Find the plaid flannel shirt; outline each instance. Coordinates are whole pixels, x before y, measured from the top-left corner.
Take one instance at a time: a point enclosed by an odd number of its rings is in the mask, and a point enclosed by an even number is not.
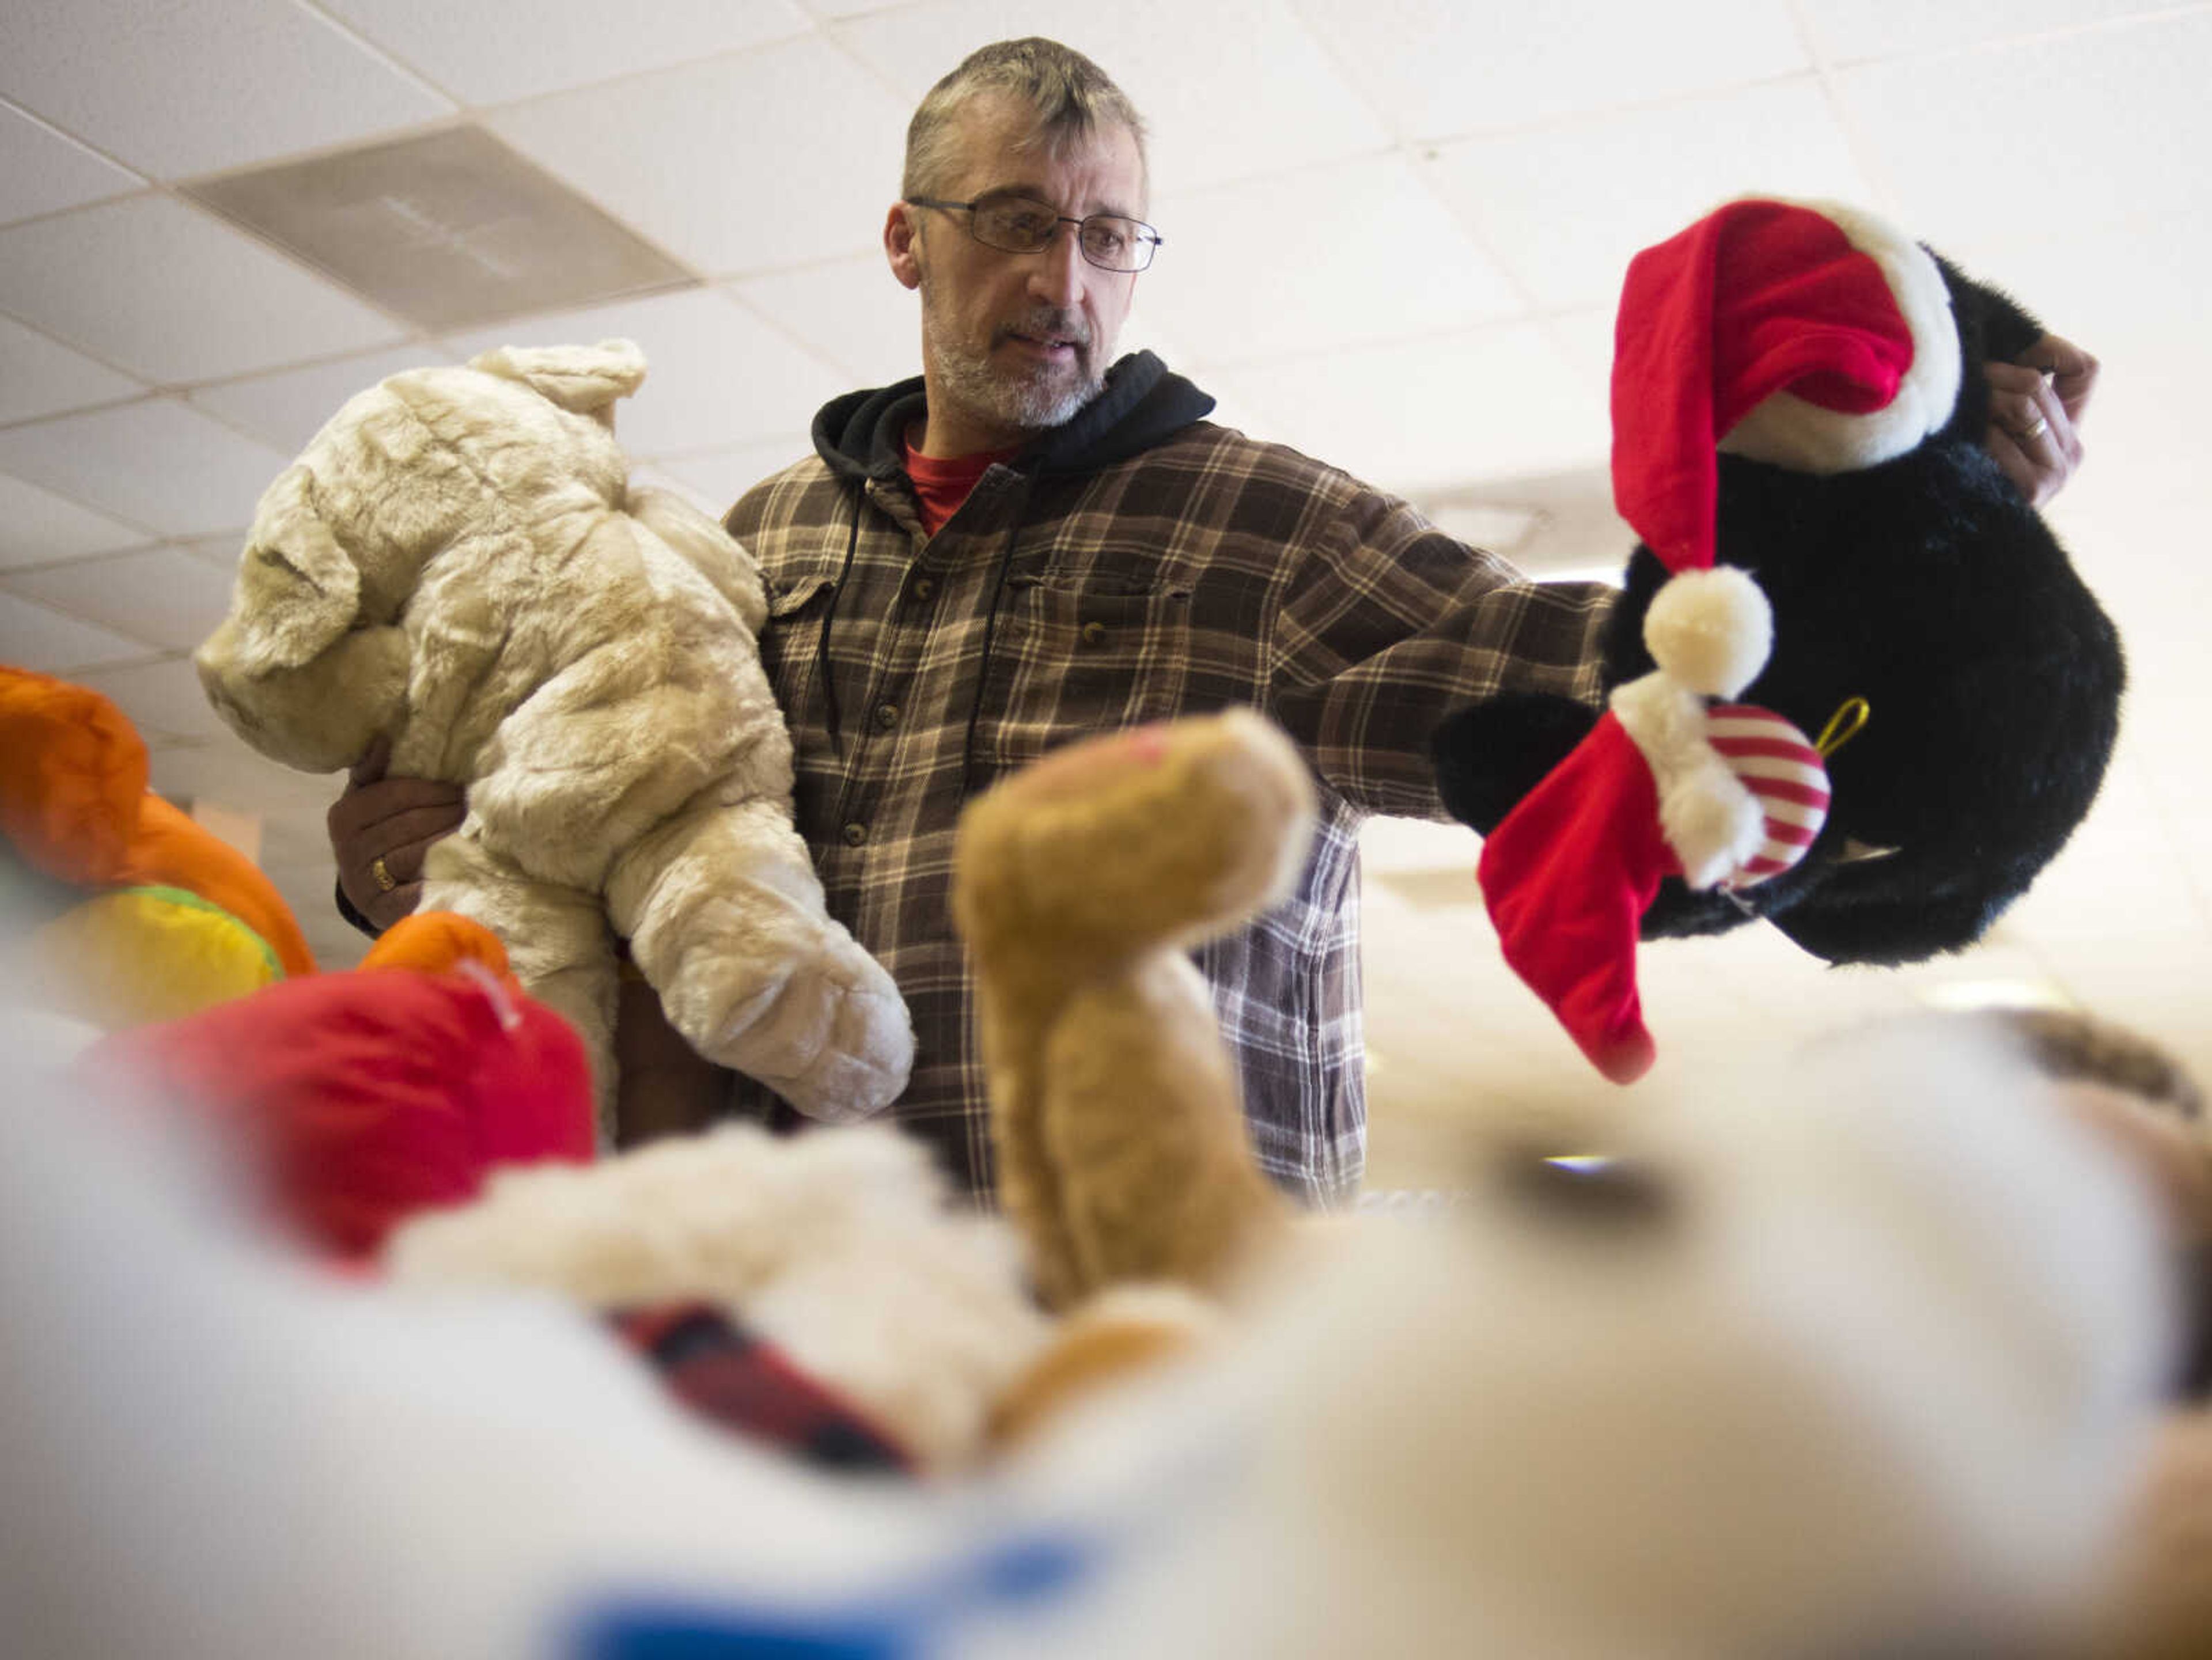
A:
[[[1343,1201],[1362,1177],[1365,1134],[1356,835],[1368,813],[1442,818],[1426,745],[1443,714],[1504,689],[1597,699],[1596,643],[1610,590],[1527,583],[1509,564],[1439,533],[1409,507],[1304,455],[1195,419],[1212,402],[1143,353],[1120,364],[1102,403],[1152,380],[1189,394],[1169,430],[1133,453],[1110,435],[1087,457],[994,465],[934,537],[924,532],[908,483],[878,434],[872,459],[804,460],[750,490],[726,521],[762,566],[772,598],[762,650],[795,740],[797,814],[835,915],[895,976],[916,1023],[913,1082],[893,1111],[982,1200],[992,1192],[992,1152],[969,967],[949,911],[954,829],[964,798],[1064,742],[1091,733],[1239,704],[1258,708],[1291,734],[1320,781],[1320,831],[1293,896],[1239,932],[1196,952],[1238,1067],[1256,1156],[1272,1178],[1310,1204]],[[917,380],[872,396],[899,429],[922,412]],[[790,1111],[739,1079],[740,1104],[787,1122]],[[835,404],[817,424],[817,446],[833,447]]]

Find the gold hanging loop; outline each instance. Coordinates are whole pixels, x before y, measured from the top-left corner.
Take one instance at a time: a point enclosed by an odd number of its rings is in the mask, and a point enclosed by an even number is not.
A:
[[[1865,697],[1855,696],[1846,700],[1827,721],[1814,746],[1824,761],[1831,757],[1864,727],[1870,717],[1870,707]]]

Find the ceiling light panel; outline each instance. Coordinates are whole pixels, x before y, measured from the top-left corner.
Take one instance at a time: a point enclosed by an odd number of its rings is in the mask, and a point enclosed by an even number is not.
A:
[[[299,258],[387,311],[430,330],[455,328],[538,311],[681,286],[695,281],[691,274],[568,186],[477,127],[465,126],[199,181],[188,188],[193,198]]]

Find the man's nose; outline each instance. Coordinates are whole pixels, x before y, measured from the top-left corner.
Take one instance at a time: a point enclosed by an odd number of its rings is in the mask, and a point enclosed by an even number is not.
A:
[[[1062,222],[1052,241],[1034,257],[1029,281],[1030,292],[1036,298],[1062,309],[1073,307],[1084,295],[1086,265],[1079,247],[1079,231],[1076,226]]]

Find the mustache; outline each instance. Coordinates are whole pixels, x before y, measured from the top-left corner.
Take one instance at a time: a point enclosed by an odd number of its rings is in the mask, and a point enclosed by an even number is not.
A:
[[[1060,339],[1079,349],[1088,350],[1092,343],[1090,329],[1079,313],[1052,308],[1034,309],[998,329],[996,338],[1000,341],[1017,334],[1036,339]]]

